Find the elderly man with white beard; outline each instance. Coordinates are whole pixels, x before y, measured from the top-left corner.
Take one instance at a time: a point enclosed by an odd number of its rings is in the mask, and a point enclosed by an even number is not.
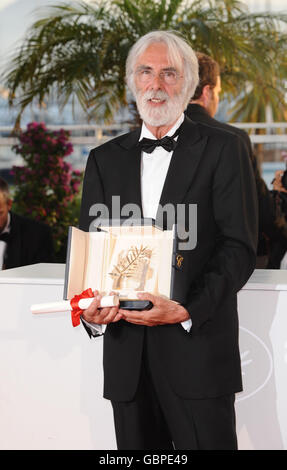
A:
[[[139,299],[152,301],[152,309],[144,311],[125,310],[118,307],[100,308],[100,294],[96,291],[96,300],[83,312],[82,322],[91,337],[104,333],[104,397],[112,402],[118,449],[204,449],[237,449],[234,402],[236,393],[242,390],[236,294],[247,281],[255,266],[257,231],[257,210],[254,180],[248,156],[239,138],[226,132],[193,122],[184,116],[184,111],[198,83],[198,64],[194,52],[184,40],[173,32],[154,31],[140,38],[131,49],[126,62],[126,81],[135,97],[138,109],[143,122],[141,128],[112,140],[92,150],[87,163],[83,188],[80,222],[80,229],[89,230],[95,218],[90,208],[102,203],[111,214],[113,196],[120,196],[120,207],[130,204],[137,205],[142,216],[157,220],[160,206],[173,205],[176,218],[178,205],[184,205],[187,227],[190,205],[197,204],[197,245],[182,252],[183,265],[179,275],[174,277],[174,297],[169,300],[149,293],[139,294]],[[120,214],[112,214],[117,219]]]

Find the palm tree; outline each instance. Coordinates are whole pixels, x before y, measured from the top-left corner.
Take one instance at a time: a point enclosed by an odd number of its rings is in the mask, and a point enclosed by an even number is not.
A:
[[[25,108],[36,100],[41,103],[50,96],[56,96],[63,107],[69,99],[78,100],[89,118],[107,122],[111,120],[116,110],[123,106],[132,105],[132,100],[127,91],[124,78],[127,53],[131,46],[141,35],[156,29],[167,29],[176,31],[188,40],[193,48],[213,56],[220,63],[225,94],[235,99],[234,117],[250,120],[265,120],[266,105],[271,105],[275,118],[284,119],[283,95],[286,73],[287,41],[281,25],[287,23],[287,14],[250,14],[246,6],[236,0],[140,0],[111,0],[107,2],[96,0],[92,3],[79,2],[72,4],[63,3],[52,7],[49,15],[40,19],[31,26],[23,43],[12,59],[5,76],[5,83],[9,91],[9,104],[19,107],[18,124]]]

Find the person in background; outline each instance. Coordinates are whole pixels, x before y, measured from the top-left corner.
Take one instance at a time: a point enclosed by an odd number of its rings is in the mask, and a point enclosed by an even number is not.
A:
[[[16,214],[12,210],[13,202],[11,198],[7,182],[2,178],[0,178],[0,270],[13,268],[38,263],[45,263],[53,262],[54,258],[53,241],[51,231],[49,227],[41,223]]]
[[[218,63],[213,58],[203,53],[196,53],[199,64],[199,83],[191,100],[186,109],[186,115],[194,121],[206,124],[210,126],[220,128],[235,134],[239,136],[244,143],[251,161],[255,177],[258,201],[259,220],[258,229],[257,268],[279,269],[282,257],[287,249],[287,224],[283,214],[279,209],[275,207],[274,200],[259,172],[256,158],[253,152],[251,142],[248,135],[244,130],[228,124],[220,122],[214,118],[217,111],[220,99],[221,85],[220,68]],[[277,250],[279,245],[282,250]]]
[[[287,175],[286,170],[279,170],[275,172],[275,174],[272,183],[273,188],[271,192],[275,205],[276,209],[279,214],[283,214],[286,221],[287,221],[287,192],[286,177]],[[280,264],[281,268],[286,269],[286,245],[280,239],[272,244],[272,250],[271,257],[272,255],[273,264]],[[282,156],[286,155],[284,151]]]

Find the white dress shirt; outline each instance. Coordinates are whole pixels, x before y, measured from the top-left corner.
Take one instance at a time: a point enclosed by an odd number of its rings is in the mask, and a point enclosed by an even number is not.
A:
[[[4,257],[7,244],[5,241],[1,240],[0,241],[0,270],[2,270],[3,269]],[[6,225],[2,231],[1,234],[8,233],[10,232],[10,221],[11,217],[9,212]]]
[[[141,167],[141,191],[143,215],[146,218],[151,218],[156,219],[156,215],[163,187],[172,156],[173,152],[174,151],[168,152],[163,147],[157,146],[152,153],[148,153],[142,152]],[[143,123],[139,141],[144,138],[155,139],[155,137],[148,129],[144,123]],[[184,119],[184,115],[182,114],[173,127],[168,132],[165,136],[172,136],[180,126]],[[177,140],[178,136],[174,139]]]

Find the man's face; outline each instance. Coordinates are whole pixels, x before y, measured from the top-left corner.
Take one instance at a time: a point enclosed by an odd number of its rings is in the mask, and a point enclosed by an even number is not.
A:
[[[182,65],[180,70],[172,64],[168,56],[167,46],[162,43],[154,43],[148,47],[138,59],[135,66],[135,76],[136,98],[138,109],[143,121],[152,126],[161,126],[169,124],[175,121],[184,110],[183,97],[182,89],[183,89]]]
[[[7,223],[8,215],[9,210],[10,210],[12,205],[12,201],[10,200],[7,201],[3,193],[0,192],[0,232],[4,229]]]
[[[217,111],[219,103],[220,97],[219,97],[221,90],[221,81],[220,76],[218,76],[216,85],[214,88],[210,88],[207,103],[207,107],[206,105],[207,110],[211,117],[214,117]]]

